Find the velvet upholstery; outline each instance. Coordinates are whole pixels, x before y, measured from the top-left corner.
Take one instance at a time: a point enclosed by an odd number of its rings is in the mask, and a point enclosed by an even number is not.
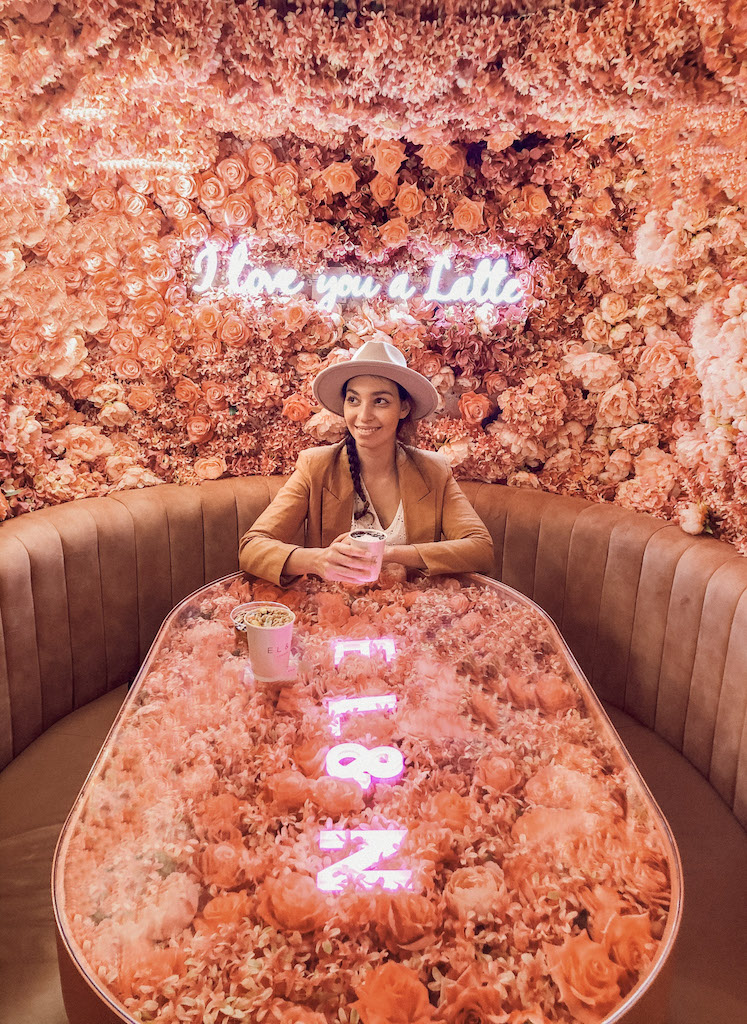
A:
[[[693,763],[747,826],[747,561],[729,545],[706,537],[689,537],[673,524],[614,507],[532,490],[466,482],[461,486],[491,531],[495,550],[494,575],[537,601],[555,619],[598,694],[662,736]],[[0,525],[0,766],[5,765],[56,720],[133,678],[166,614],[177,601],[206,582],[236,570],[239,539],[282,485],[283,477],[220,480],[195,487],[167,485],[84,500],[28,514]]]

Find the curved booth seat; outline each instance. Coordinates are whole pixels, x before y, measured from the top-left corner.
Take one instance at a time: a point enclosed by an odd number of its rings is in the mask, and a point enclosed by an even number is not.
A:
[[[467,482],[461,485],[493,533],[496,555],[494,576],[537,601],[557,623],[597,693],[644,737],[642,751],[653,755],[646,779],[667,813],[672,814],[660,792],[683,806],[675,830],[683,855],[686,889],[692,901],[722,878],[733,888],[744,881],[745,835],[714,794],[715,789],[742,824],[747,823],[747,561],[730,546],[707,537],[688,537],[677,527],[641,514],[540,492]],[[215,481],[195,488],[171,485],[74,502],[0,524],[0,765],[17,759],[0,777],[0,799],[25,800],[25,780],[43,778],[49,743],[68,722],[44,732],[73,711],[72,722],[89,711],[88,704],[133,679],[164,617],[177,602],[201,585],[235,570],[238,539],[283,483],[282,477]],[[724,898],[717,930],[732,942],[723,957],[702,952],[688,961],[685,950],[697,951],[706,911],[691,928],[687,900],[674,990],[689,993],[672,1003],[672,1020],[703,1024],[718,1014],[732,1020],[746,1007],[733,942],[745,944],[745,924],[739,901]],[[705,837],[685,813],[695,807],[709,810],[713,833],[721,838],[721,860],[711,865],[702,850]],[[22,942],[14,960],[0,961],[0,992],[21,992],[4,984],[19,965],[43,958],[40,940],[32,938],[33,956]],[[55,1018],[29,1010],[27,1017],[4,1014],[0,994],[0,1018],[18,1024]],[[52,820],[59,826],[82,778],[77,777]],[[73,757],[59,746],[59,773],[74,775]],[[35,865],[9,854],[18,874]],[[711,783],[698,791],[699,779],[677,750]],[[24,898],[15,890],[3,893],[3,906]],[[46,949],[53,935],[47,896]],[[0,958],[13,951],[13,939],[0,944]],[[661,751],[671,754],[663,771],[657,767]],[[42,829],[33,829],[33,841],[43,845]],[[723,893],[716,884],[715,913]]]

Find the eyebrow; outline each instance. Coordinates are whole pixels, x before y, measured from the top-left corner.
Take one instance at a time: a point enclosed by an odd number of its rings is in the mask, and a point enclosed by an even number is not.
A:
[[[384,395],[386,396],[393,397],[391,392],[384,390],[371,393],[373,397]],[[353,388],[348,388],[345,394],[354,394],[359,397],[360,397],[359,393]]]

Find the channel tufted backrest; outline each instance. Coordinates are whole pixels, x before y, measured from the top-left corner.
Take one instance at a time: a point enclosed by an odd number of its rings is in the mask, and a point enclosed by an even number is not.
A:
[[[535,600],[554,618],[598,693],[665,737],[707,777],[743,823],[747,823],[747,563],[730,545],[706,537],[690,538],[677,527],[642,514],[539,491],[468,482],[461,485],[492,532],[496,551],[495,576]],[[237,569],[237,541],[282,485],[282,477],[221,480],[196,487],[166,485],[73,502],[0,524],[0,766],[10,760],[57,719],[134,676],[164,618],[173,605],[201,585]]]

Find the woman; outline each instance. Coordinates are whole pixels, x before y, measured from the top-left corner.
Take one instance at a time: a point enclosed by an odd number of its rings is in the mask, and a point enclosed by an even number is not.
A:
[[[431,574],[475,571],[492,572],[494,550],[489,532],[460,489],[442,455],[402,444],[397,440],[410,421],[427,415],[437,407],[438,393],[425,377],[408,367],[400,351],[386,342],[367,341],[349,361],[328,367],[317,376],[312,391],[322,406],[344,417],[348,431],[346,439],[335,445],[307,449],[300,453],[293,475],[241,540],[239,550],[241,569],[282,585],[299,575],[308,573],[346,583],[359,583],[369,569],[368,555],[349,543],[349,531],[356,527],[383,529],[388,535],[384,561]],[[297,539],[305,522],[305,545],[299,545]]]

